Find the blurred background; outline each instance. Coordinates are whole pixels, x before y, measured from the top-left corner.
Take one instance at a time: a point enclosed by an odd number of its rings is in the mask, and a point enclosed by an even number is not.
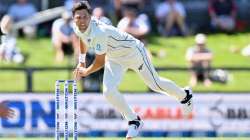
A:
[[[120,89],[125,95],[129,103],[146,122],[141,135],[148,137],[164,137],[169,136],[184,137],[196,137],[203,136],[214,137],[219,136],[250,137],[250,84],[249,80],[250,76],[250,0],[89,0],[93,10],[93,17],[130,34],[144,42],[148,51],[148,55],[161,76],[171,79],[181,86],[191,86],[195,94],[195,108],[193,114],[187,119],[183,118],[180,108],[174,100],[157,93],[153,93],[133,71],[128,71],[124,77]],[[0,50],[0,101],[8,100],[8,106],[14,109],[16,116],[11,119],[0,119],[0,136],[35,137],[53,137],[54,131],[55,116],[54,99],[55,81],[61,79],[72,79],[72,71],[78,62],[78,39],[75,35],[72,28],[72,16],[71,11],[73,3],[80,0],[0,0],[0,15],[2,31]],[[114,136],[125,136],[127,125],[120,114],[113,109],[105,100],[102,95],[102,81],[103,69],[78,82],[79,98],[79,132],[81,136],[105,137]],[[90,49],[87,55],[87,63],[93,62],[94,52]]]

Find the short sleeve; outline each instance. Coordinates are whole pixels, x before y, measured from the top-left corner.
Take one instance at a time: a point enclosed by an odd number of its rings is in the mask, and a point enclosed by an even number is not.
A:
[[[60,19],[58,19],[54,21],[52,25],[52,33],[54,33],[58,31],[59,31],[60,27],[63,25],[63,21]]]
[[[184,7],[182,3],[178,2],[176,6],[178,12],[184,17],[186,16],[186,12]]]
[[[186,58],[189,62],[191,60],[194,53],[194,49],[193,48],[189,48],[186,53]]]
[[[155,14],[157,18],[163,18],[168,14],[169,10],[168,6],[165,4],[164,3],[160,4],[158,7],[157,5],[156,13]]]
[[[143,14],[139,15],[139,16],[136,21],[138,22],[139,28],[147,33],[148,33],[150,29],[150,25],[148,24],[150,24],[148,18],[146,14]]]

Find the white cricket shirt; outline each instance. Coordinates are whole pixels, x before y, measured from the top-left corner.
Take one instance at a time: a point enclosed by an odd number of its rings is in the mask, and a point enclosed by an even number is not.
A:
[[[83,34],[74,23],[73,28],[77,36],[81,38],[81,40],[85,42],[86,43],[88,47],[90,47],[94,48],[96,54],[101,55],[106,53],[106,55],[107,59],[114,60],[126,58],[128,58],[136,53],[135,50],[136,50],[138,46],[143,45],[141,42],[129,34],[124,32],[120,31],[116,28],[114,26],[108,25],[100,21],[95,19],[91,19],[90,23],[87,29]]]

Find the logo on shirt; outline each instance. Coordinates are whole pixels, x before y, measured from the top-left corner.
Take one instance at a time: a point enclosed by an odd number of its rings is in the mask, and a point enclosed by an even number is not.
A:
[[[101,51],[101,46],[102,45],[98,44],[97,43],[96,48],[97,51]]]
[[[143,64],[141,64],[138,68],[138,69],[140,72],[143,68]]]

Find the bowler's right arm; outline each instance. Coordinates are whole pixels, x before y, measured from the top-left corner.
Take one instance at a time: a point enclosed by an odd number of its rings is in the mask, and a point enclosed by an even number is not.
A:
[[[79,80],[80,78],[79,73],[79,69],[81,68],[85,68],[86,66],[86,61],[87,47],[85,43],[85,42],[82,41],[80,37],[79,40],[79,60],[78,64],[73,73],[74,77],[74,79]]]

